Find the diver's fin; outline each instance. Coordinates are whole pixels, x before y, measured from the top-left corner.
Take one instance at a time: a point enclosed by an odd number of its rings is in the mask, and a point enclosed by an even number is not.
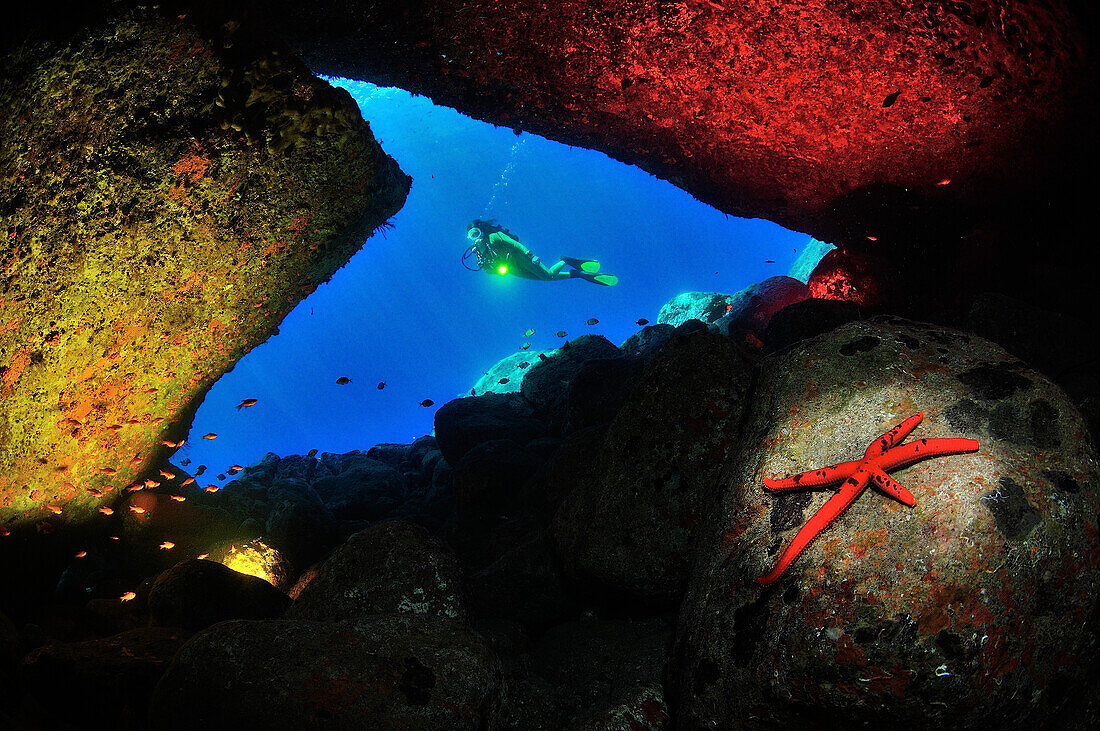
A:
[[[618,277],[610,274],[591,274],[580,271],[576,269],[569,269],[569,279],[577,278],[581,278],[594,283],[606,286],[611,286],[618,283]]]
[[[565,264],[573,268],[589,274],[593,274],[599,271],[600,263],[595,260],[588,260],[562,256],[561,259]]]

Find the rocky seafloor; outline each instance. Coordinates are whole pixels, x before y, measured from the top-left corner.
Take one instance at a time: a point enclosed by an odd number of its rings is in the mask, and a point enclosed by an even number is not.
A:
[[[100,535],[68,566],[47,605],[17,624],[0,617],[0,674],[8,691],[0,720],[11,728],[361,728],[640,729],[901,722],[914,727],[1085,727],[1095,720],[1096,634],[1100,484],[1089,428],[1064,389],[1000,346],[972,333],[883,315],[865,320],[851,304],[813,299],[797,280],[776,278],[734,295],[690,292],[671,301],[656,320],[617,347],[598,334],[581,336],[548,353],[505,358],[489,373],[513,373],[501,389],[453,400],[437,410],[434,435],[342,454],[268,455],[213,492],[173,467],[159,484],[127,492],[113,505],[124,556]],[[962,437],[978,440],[979,451],[920,462],[893,475],[917,497],[911,509],[870,490],[810,545],[779,581],[765,589],[756,582],[831,493],[827,490],[772,493],[762,480],[857,458],[875,436],[920,410],[925,418],[911,439]],[[974,330],[996,329],[996,308],[974,308]],[[119,599],[134,576],[145,576],[126,602]]]

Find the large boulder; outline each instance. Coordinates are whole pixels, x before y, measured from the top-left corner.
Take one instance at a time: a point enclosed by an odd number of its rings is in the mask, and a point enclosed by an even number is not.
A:
[[[466,617],[461,572],[453,553],[438,539],[432,536],[422,527],[397,521],[386,521],[359,532],[328,557],[285,615],[288,619],[311,620],[341,620],[373,615],[405,613],[462,620]]]
[[[759,370],[758,392],[746,419],[740,451],[731,454],[733,472],[701,538],[690,586],[680,613],[671,686],[679,724],[689,727],[729,724],[763,728],[811,724],[962,728],[991,727],[1022,729],[1065,724],[1089,727],[1079,708],[1089,697],[1100,652],[1095,622],[1100,584],[1100,558],[1095,549],[1100,491],[1095,448],[1074,405],[1050,381],[997,346],[974,335],[930,325],[884,317],[872,322],[852,322],[766,358]],[[772,585],[762,588],[756,580],[777,565],[779,553],[834,494],[829,488],[782,493],[765,490],[761,481],[861,458],[873,438],[922,409],[925,417],[909,440],[964,438],[977,440],[980,451],[924,460],[893,474],[917,499],[911,508],[870,489],[822,532]]]
[[[453,400],[438,409],[435,415],[435,433],[438,447],[447,463],[453,467],[457,465],[467,452],[482,443],[498,439],[510,439],[522,445],[546,434],[545,424],[536,417],[530,405],[516,394],[487,394]]]
[[[22,684],[27,693],[37,701],[43,717],[34,719],[44,724],[38,728],[81,728],[98,729],[140,727],[155,686],[186,638],[186,633],[178,627],[143,627],[129,630],[111,637],[77,642],[47,644],[28,652],[20,671]],[[14,724],[13,729],[31,728]]]
[[[153,579],[148,596],[148,604],[152,621],[157,625],[183,628],[190,631],[195,631],[224,620],[237,618],[262,619],[279,617],[291,605],[290,598],[263,579],[237,572],[217,562],[199,559],[187,559]]]
[[[674,603],[683,591],[692,562],[698,519],[714,495],[726,454],[737,442],[752,368],[728,338],[705,331],[675,337],[646,364],[630,396],[610,426],[597,463],[582,473],[576,486],[566,495],[552,522],[554,542],[568,576],[593,591],[629,596],[658,604]]]
[[[411,181],[380,148],[347,92],[333,88],[246,23],[206,24],[179,13],[115,5],[115,12],[73,34],[49,34],[0,50],[0,212],[5,226],[0,323],[0,523],[91,519],[114,491],[154,471],[171,448],[162,442],[182,439],[206,390],[243,355],[272,335],[287,312],[350,259],[368,236],[402,205]],[[61,520],[49,513],[48,504],[62,508]]]
[[[520,391],[524,399],[534,407],[536,411],[550,422],[552,433],[560,430],[563,425],[570,384],[587,361],[623,357],[617,347],[601,335],[585,334],[568,341],[547,356],[543,356],[531,366],[522,382]]]
[[[261,728],[271,731],[309,731],[315,729],[469,729],[490,727],[500,704],[502,670],[499,661],[482,638],[456,621],[425,615],[401,614],[364,617],[353,621],[331,622],[278,620],[223,622],[195,636],[181,648],[157,687],[150,706],[149,727],[169,731],[200,728],[217,729]]]

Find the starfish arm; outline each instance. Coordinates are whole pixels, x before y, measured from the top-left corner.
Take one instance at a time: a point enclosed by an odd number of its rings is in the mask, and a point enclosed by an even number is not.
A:
[[[764,478],[763,482],[765,487],[772,490],[790,490],[829,486],[840,482],[853,475],[861,463],[861,460],[853,460],[835,464],[827,467],[803,472],[778,480]]]
[[[910,507],[914,506],[916,501],[914,496],[909,490],[889,476],[878,465],[873,465],[870,474],[870,482],[877,488],[889,496]]]
[[[933,457],[976,452],[980,447],[976,440],[963,438],[926,438],[895,447],[874,462],[885,471],[910,465],[921,460]]]
[[[802,528],[781,555],[775,567],[767,574],[756,579],[760,585],[766,586],[777,580],[819,534],[850,506],[865,488],[870,477],[870,472],[862,464],[855,472],[845,480],[841,487],[811,518]]]
[[[923,420],[923,412],[918,412],[878,437],[869,444],[864,455],[864,459],[872,459],[887,453],[888,450],[902,442],[915,428]]]

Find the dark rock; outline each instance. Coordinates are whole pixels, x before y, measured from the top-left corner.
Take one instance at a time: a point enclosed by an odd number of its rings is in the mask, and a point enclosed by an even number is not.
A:
[[[17,665],[22,656],[19,631],[6,615],[0,612],[0,680],[6,687],[13,687]]]
[[[504,619],[516,621],[532,634],[539,634],[548,627],[561,620],[570,606],[556,557],[544,531],[536,537],[508,551],[492,564],[469,576],[467,583],[471,615],[480,619]]]
[[[490,549],[496,544],[493,533],[517,515],[536,515],[537,508],[529,504],[523,487],[540,465],[537,460],[516,443],[508,439],[500,439],[480,444],[472,449],[455,465],[453,482],[456,505],[456,523],[453,541],[463,561],[479,567],[496,559],[500,554]]]
[[[373,446],[366,453],[367,457],[384,463],[396,469],[404,462],[410,445],[405,444],[386,443]]]
[[[309,497],[283,494],[276,490],[272,491],[271,508],[268,514],[263,534],[269,544],[280,552],[291,567],[291,574],[295,575],[320,558],[330,546],[337,529],[335,517],[312,489],[308,488]]]
[[[438,449],[437,439],[433,436],[422,436],[411,443],[406,455],[406,462],[418,469],[423,469],[422,463],[425,456],[429,453]]]
[[[256,619],[279,617],[291,603],[288,597],[265,580],[236,572],[217,562],[198,559],[187,559],[156,577],[149,591],[148,606],[154,624],[196,630],[227,619],[241,618]]]
[[[120,718],[142,719],[157,682],[186,637],[186,633],[178,627],[141,627],[107,638],[71,643],[48,644],[31,651],[24,660],[20,674],[25,691],[36,699],[49,718],[83,729],[115,729]]]
[[[546,434],[545,424],[537,419],[530,407],[519,396],[512,394],[487,394],[482,396],[470,397],[453,400],[438,409],[435,415],[435,431],[437,444],[445,459],[452,467],[457,465],[465,454],[479,444],[497,439],[510,439],[521,445]]]
[[[641,696],[657,694],[661,699],[659,706],[664,707],[661,683],[671,632],[671,623],[661,618],[642,620],[610,620],[586,618],[552,627],[536,642],[532,652],[530,670],[532,674],[545,679],[555,689],[554,700],[560,711],[571,722],[560,727],[579,728],[600,728],[585,725],[591,718],[613,713],[616,706],[638,704]]]
[[[359,452],[341,462],[343,469],[336,474],[320,478],[311,485],[337,520],[379,520],[404,499],[405,483],[403,476],[395,469],[383,463],[366,457],[364,453]]]
[[[745,288],[733,296],[730,310],[713,325],[715,330],[739,343],[743,343],[755,348],[762,347],[767,327],[773,315],[785,307],[805,300],[808,296],[808,287],[803,283],[788,276],[775,276]]]
[[[690,588],[681,606],[669,693],[684,725],[741,724],[770,727],[900,724],[907,727],[1087,727],[1079,709],[1100,656],[1095,624],[1079,621],[1098,612],[1100,567],[1091,559],[1100,489],[1095,450],[1078,412],[1055,385],[995,345],[975,335],[931,325],[885,317],[848,324],[767,357],[759,368],[756,389],[768,397],[755,400],[745,422],[741,448],[727,457],[731,477],[720,482],[724,493],[702,532]],[[911,509],[870,490],[813,541],[774,585],[761,589],[756,580],[774,567],[780,553],[834,492],[828,488],[786,496],[763,489],[762,478],[789,475],[860,457],[871,440],[921,409],[925,417],[908,441],[952,437],[977,439],[980,451],[925,460],[894,475],[917,499]]]
[[[297,599],[285,615],[286,619],[332,621],[373,615],[407,613],[462,621],[466,616],[460,569],[452,551],[422,527],[397,521],[387,521],[370,527],[354,535],[321,564],[315,577],[300,592]]]
[[[619,411],[634,385],[635,380],[642,368],[641,362],[635,359],[613,358],[590,360],[584,363],[570,383],[568,389],[565,427],[563,434],[610,422]]]
[[[1042,372],[1064,389],[1085,418],[1094,437],[1100,434],[1100,371],[1097,367],[1100,338],[1089,334],[1089,324],[1079,319],[1033,306],[1025,302],[995,293],[983,293],[973,301],[966,319],[967,329],[995,342]]]
[[[712,498],[726,456],[736,445],[752,368],[728,338],[704,331],[672,339],[646,365],[631,395],[609,429],[598,463],[591,466],[566,496],[553,520],[553,538],[567,575],[589,590],[608,596],[619,594],[660,604],[675,602],[683,590],[692,561],[698,520]]]
[[[765,329],[763,338],[766,352],[775,352],[794,343],[832,330],[845,323],[860,319],[860,310],[858,305],[852,302],[826,299],[809,298],[802,301],[783,307],[772,316]]]
[[[368,616],[354,621],[326,622],[280,620],[224,622],[198,634],[181,649],[158,686],[150,706],[150,727],[159,731],[252,728],[274,731],[309,731],[313,729],[456,729],[491,728],[500,704],[502,668],[484,639],[455,621],[417,614]]]
[[[533,440],[526,445],[525,449],[543,463],[551,459],[562,444],[562,439],[555,437],[544,437]]]
[[[582,335],[567,342],[546,359],[534,363],[528,370],[520,391],[526,401],[553,423],[562,424],[569,385],[586,361],[622,357],[617,347],[601,335]]]
[[[630,337],[620,345],[620,350],[625,356],[647,360],[674,334],[676,328],[672,325],[663,323],[662,324],[648,325]]]
[[[551,459],[542,466],[526,487],[527,496],[523,502],[528,505],[537,507],[544,521],[548,524],[565,498],[582,481],[598,471],[599,458],[608,430],[608,425],[604,424],[573,432],[565,438]]]

